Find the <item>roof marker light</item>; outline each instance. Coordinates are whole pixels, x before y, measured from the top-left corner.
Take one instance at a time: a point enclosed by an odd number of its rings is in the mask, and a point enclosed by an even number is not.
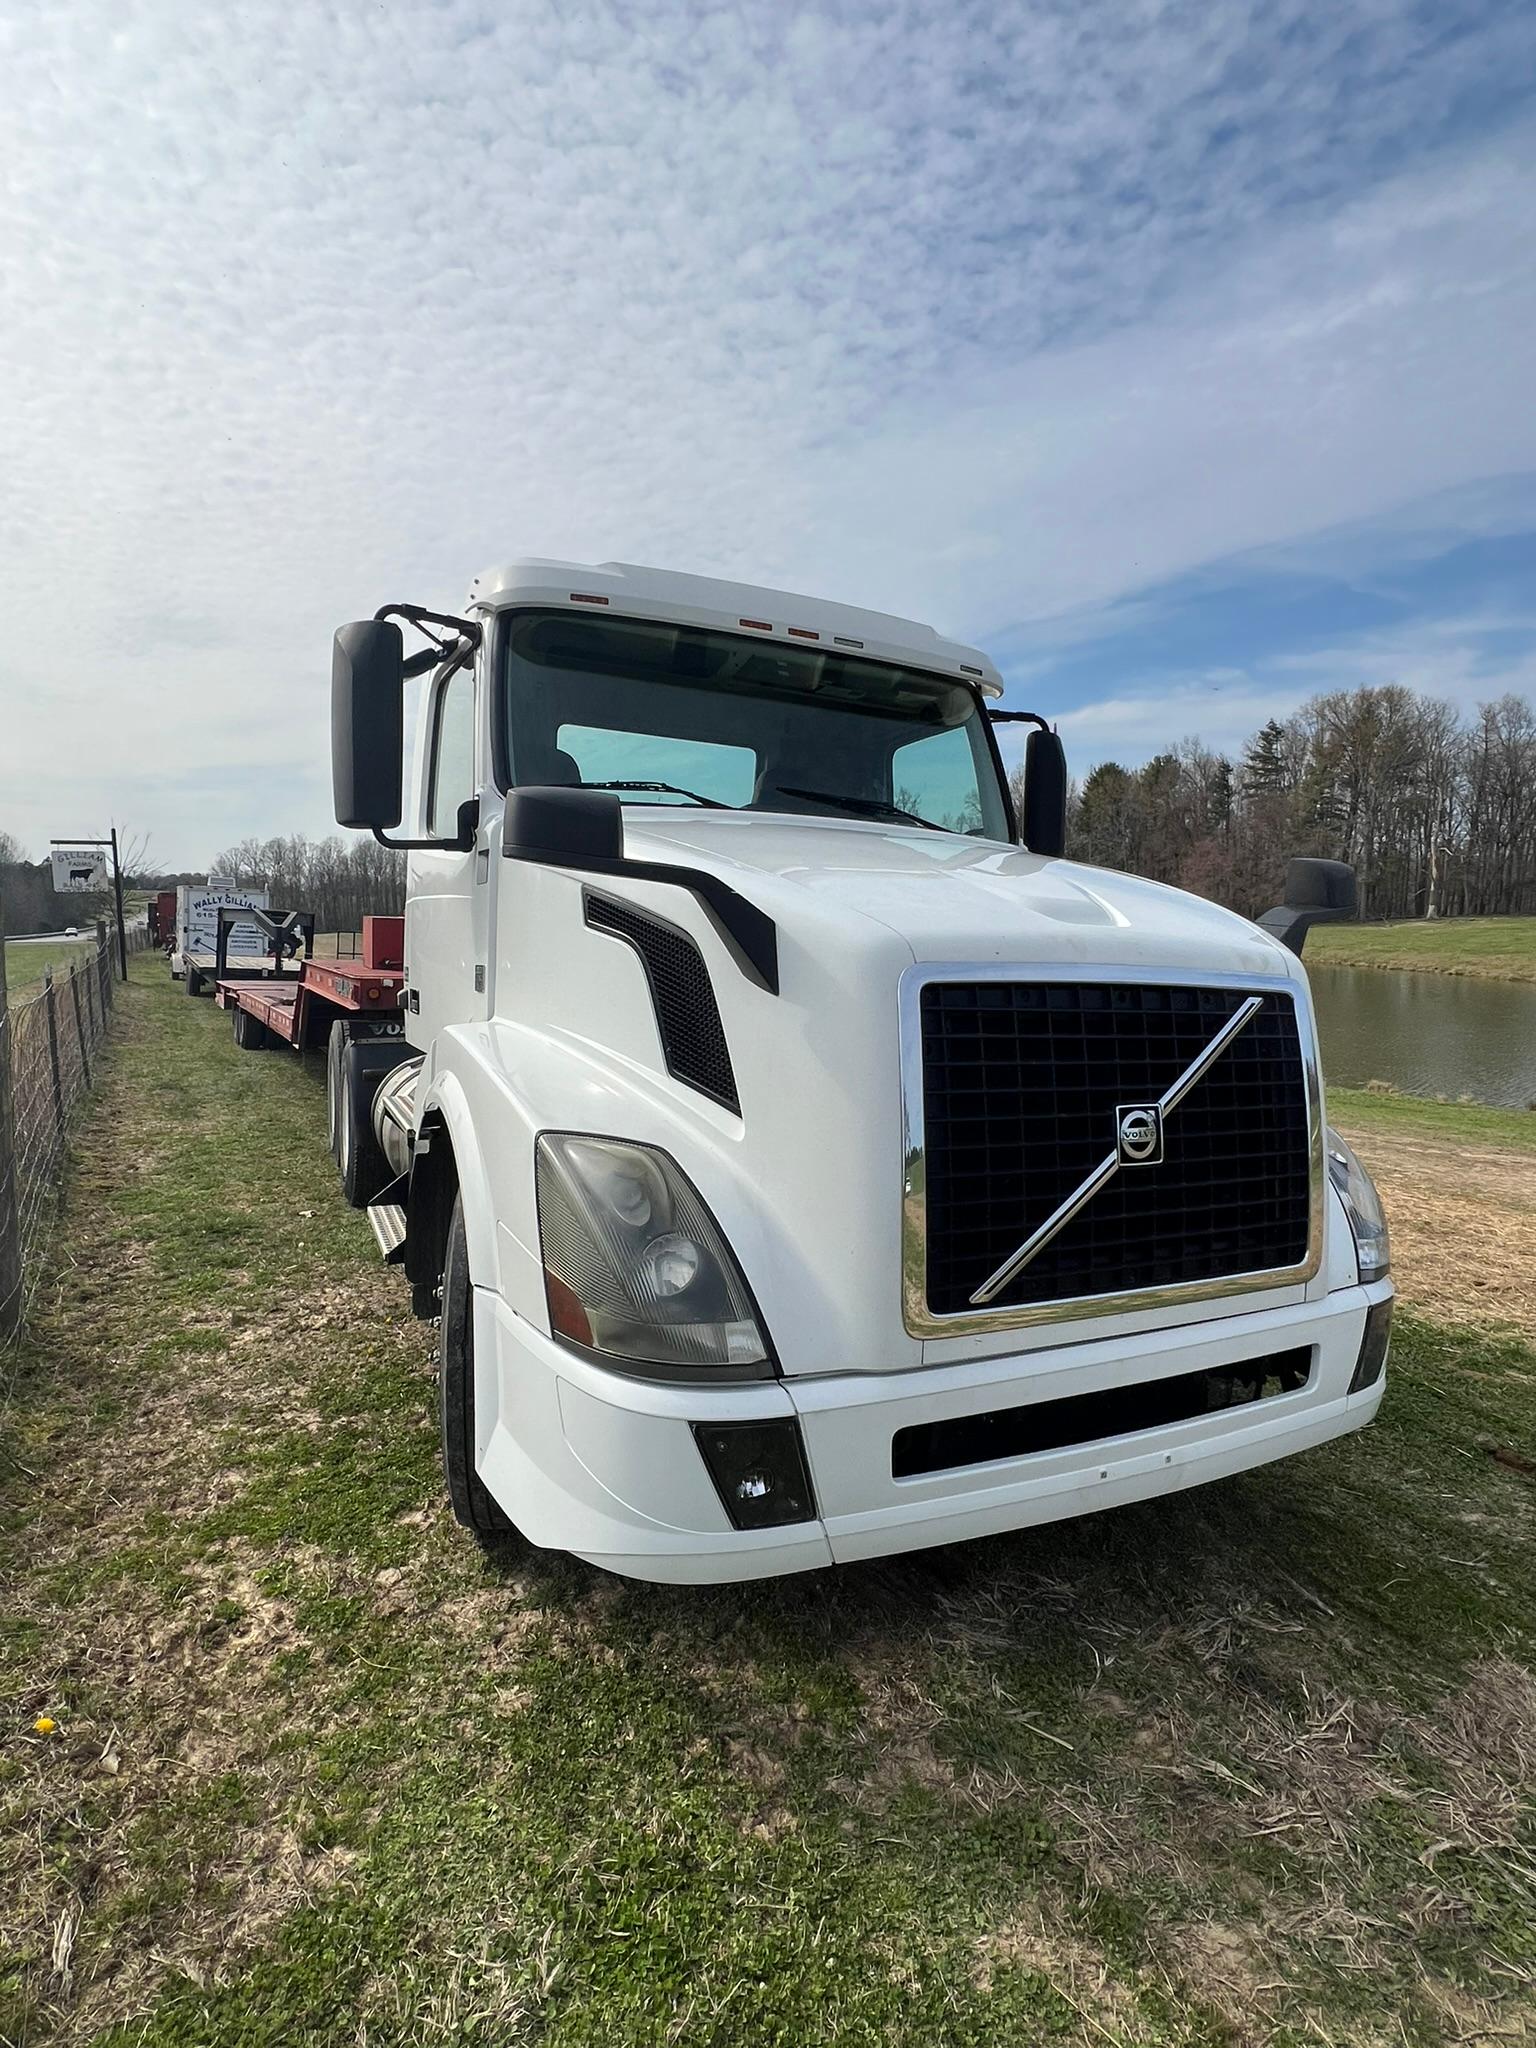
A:
[[[984,677],[985,671],[978,667],[960,664],[960,673],[978,677]]]
[[[771,623],[754,619],[740,618],[738,622],[741,627],[762,631],[773,631]]]
[[[818,631],[794,626],[790,626],[786,629],[790,636],[810,640],[819,640],[820,636]]]
[[[861,640],[842,636],[834,636],[834,645],[862,649],[865,643]]]
[[[609,605],[609,598],[604,595],[573,592],[569,594],[570,601],[605,606]]]

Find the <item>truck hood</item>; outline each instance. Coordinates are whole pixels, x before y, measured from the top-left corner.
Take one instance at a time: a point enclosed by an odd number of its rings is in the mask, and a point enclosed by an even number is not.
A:
[[[874,924],[903,940],[917,961],[1013,962],[1163,968],[1245,974],[1299,973],[1294,957],[1247,920],[1182,891],[1123,874],[1033,854],[999,843],[880,822],[635,807],[625,811],[626,851],[635,858],[700,867],[715,873],[786,927],[843,925],[851,945]]]

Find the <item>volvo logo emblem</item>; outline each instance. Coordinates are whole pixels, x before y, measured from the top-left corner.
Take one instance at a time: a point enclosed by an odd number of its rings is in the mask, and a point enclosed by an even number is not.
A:
[[[1163,1156],[1163,1130],[1162,1113],[1158,1103],[1148,1104],[1119,1105],[1116,1110],[1116,1152],[1119,1163],[1124,1166],[1159,1164]]]

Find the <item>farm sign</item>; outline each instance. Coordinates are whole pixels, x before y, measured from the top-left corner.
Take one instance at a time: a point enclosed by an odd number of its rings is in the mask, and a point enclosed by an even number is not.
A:
[[[87,893],[103,891],[109,886],[106,855],[102,847],[93,845],[75,846],[56,844],[50,848],[53,887],[56,893]]]

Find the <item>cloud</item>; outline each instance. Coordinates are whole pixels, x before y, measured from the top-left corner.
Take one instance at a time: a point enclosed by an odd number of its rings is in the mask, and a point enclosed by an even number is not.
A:
[[[1134,767],[1189,736],[1212,749],[1239,759],[1247,742],[1269,718],[1284,720],[1312,698],[1337,691],[1396,684],[1454,705],[1464,718],[1506,693],[1536,698],[1536,617],[1528,615],[1452,617],[1271,656],[1242,669],[1212,669],[1193,675],[1128,676],[1125,689],[1062,711],[1057,719],[1076,775],[1109,758]]]
[[[1065,5],[750,9],[407,5],[353,11],[257,5],[201,21],[188,10],[83,0],[72,8],[0,19],[0,302],[5,306],[0,512],[0,820],[33,841],[111,813],[155,830],[164,857],[191,862],[248,833],[324,826],[325,694],[330,628],[397,595],[453,604],[474,569],[519,552],[670,562],[897,608],[1011,647],[1022,623],[1124,599],[1244,548],[1277,547],[1536,460],[1520,338],[1534,330],[1528,194],[1536,137],[1517,111],[1536,31],[1519,9],[1376,0],[1094,10]]]

